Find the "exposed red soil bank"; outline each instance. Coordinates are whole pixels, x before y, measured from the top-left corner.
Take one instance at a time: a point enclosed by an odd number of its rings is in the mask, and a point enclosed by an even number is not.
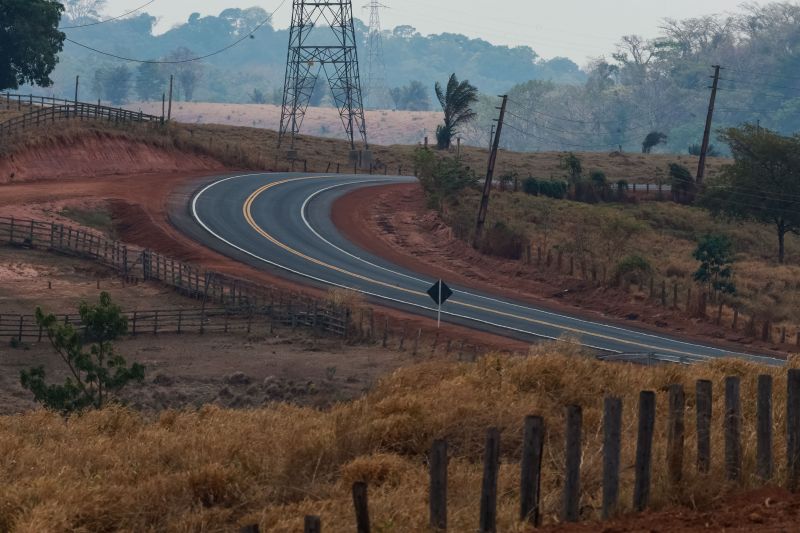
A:
[[[578,524],[565,524],[542,528],[540,531],[564,533],[621,533],[625,532],[668,533],[704,531],[746,532],[753,531],[784,532],[797,531],[800,520],[800,495],[778,488],[765,488],[724,499],[712,508],[703,511],[681,507],[661,511],[630,516],[605,522],[589,522]]]
[[[53,141],[0,158],[0,183],[9,183],[56,179],[66,179],[87,178],[112,175],[130,175],[150,173],[209,171],[223,169],[222,165],[214,159],[197,154],[191,154],[97,133],[79,136],[66,142]]]
[[[356,190],[339,198],[333,205],[332,221],[344,235],[364,249],[411,270],[496,294],[525,301],[554,311],[580,315],[590,319],[629,325],[658,332],[669,332],[702,342],[712,342],[739,351],[743,343],[785,358],[785,353],[770,345],[744,338],[739,334],[709,323],[687,318],[682,314],[648,302],[645,294],[628,294],[612,289],[598,288],[587,282],[550,271],[540,271],[517,261],[489,257],[478,252],[466,243],[453,237],[452,232],[433,211],[426,208],[422,191],[417,184],[394,184]]]

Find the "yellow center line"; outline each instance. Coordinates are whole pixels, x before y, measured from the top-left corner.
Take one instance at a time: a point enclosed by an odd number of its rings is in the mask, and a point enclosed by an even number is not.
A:
[[[327,178],[330,176],[308,176],[310,177],[290,178],[270,183],[259,188],[250,195],[243,204],[243,214],[248,224],[259,234],[270,242],[282,249],[294,255],[319,266],[341,273],[366,282],[417,296],[426,296],[426,293],[401,287],[365,276],[328,263],[303,253],[279,241],[256,223],[252,215],[252,207],[257,198],[270,189],[287,183],[306,180]],[[517,315],[477,305],[465,303],[455,299],[450,301],[452,304],[508,318],[520,320],[534,324],[551,327],[577,334],[621,343],[643,349],[689,356],[695,356],[695,353],[659,347],[634,341],[627,340],[546,321]]]

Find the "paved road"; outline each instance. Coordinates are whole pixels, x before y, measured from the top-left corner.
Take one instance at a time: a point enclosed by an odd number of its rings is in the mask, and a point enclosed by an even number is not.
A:
[[[316,285],[353,289],[385,304],[435,318],[436,309],[426,292],[434,280],[396,266],[359,248],[341,235],[330,221],[331,205],[338,197],[356,188],[413,181],[406,177],[288,174],[248,174],[217,179],[199,190],[191,200],[190,210],[195,222],[202,228],[201,239],[211,247],[260,267],[281,270],[284,275]],[[608,353],[644,352],[657,354],[661,359],[688,362],[731,355],[767,362],[776,360],[683,341],[675,338],[586,320],[545,310],[457,285],[452,285],[455,294],[443,307],[442,320],[526,340],[576,337],[583,345]]]

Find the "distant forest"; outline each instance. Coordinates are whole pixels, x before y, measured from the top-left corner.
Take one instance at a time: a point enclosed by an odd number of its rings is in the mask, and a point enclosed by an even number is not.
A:
[[[681,20],[664,20],[658,37],[649,40],[635,35],[622,36],[614,55],[596,58],[582,68],[567,58],[543,59],[532,48],[499,46],[456,34],[422,35],[409,25],[382,32],[388,84],[394,108],[435,110],[434,81],[445,81],[451,71],[475,84],[483,95],[478,106],[479,117],[461,136],[470,144],[488,144],[491,120],[497,116],[498,94],[510,94],[508,122],[503,134],[505,148],[519,150],[640,151],[645,136],[652,131],[663,132],[668,140],[654,151],[688,152],[702,137],[714,64],[723,65],[716,110],[716,127],[751,122],[788,134],[800,130],[800,5],[781,1],[762,6],[743,4],[736,13]],[[53,77],[55,86],[37,92],[70,95],[76,74],[81,76],[81,98],[114,101],[159,100],[171,73],[176,75],[176,98],[197,101],[247,103],[279,103],[284,73],[288,32],[265,25],[251,38],[223,53],[203,61],[168,67],[122,62],[67,42]],[[145,59],[179,59],[207,54],[243,37],[269,16],[262,8],[227,9],[218,16],[191,15],[187,21],[158,36],[152,34],[156,19],[147,13],[100,25],[66,30],[68,37],[92,47],[121,56]],[[367,26],[356,20],[357,38],[366,46]],[[313,98],[316,105],[329,104],[324,90]],[[74,24],[65,16],[62,27]]]

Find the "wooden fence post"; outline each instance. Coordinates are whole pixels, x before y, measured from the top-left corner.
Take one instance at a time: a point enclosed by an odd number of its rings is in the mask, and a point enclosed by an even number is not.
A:
[[[768,480],[772,478],[774,462],[773,464],[772,446],[773,442],[772,427],[773,422],[772,415],[772,398],[773,380],[771,375],[758,375],[757,424],[757,472],[759,477],[764,480]]]
[[[493,427],[487,431],[486,442],[484,457],[484,468],[480,504],[479,531],[482,533],[492,533],[496,532],[497,504],[497,486],[499,467],[500,441],[500,434],[498,429]]]
[[[639,415],[635,470],[635,481],[633,499],[634,511],[641,512],[647,507],[649,499],[652,457],[652,447],[655,417],[656,399],[655,393],[651,391],[641,391],[639,399]]]
[[[370,533],[370,525],[367,490],[367,484],[363,482],[357,482],[353,484],[352,490],[353,500],[355,510],[357,533]]]
[[[319,516],[307,515],[304,519],[304,533],[321,533],[321,521]]]
[[[789,490],[796,492],[800,487],[800,369],[792,369],[788,370],[787,387],[787,470],[788,486]]]
[[[434,529],[447,530],[447,472],[448,462],[447,441],[439,439],[433,442],[429,463],[430,481],[429,507],[430,517],[430,527]]]
[[[725,436],[725,458],[726,476],[728,480],[733,481],[739,480],[741,476],[742,460],[741,425],[740,382],[740,377],[732,376],[725,379],[725,416],[724,420]]]
[[[602,518],[606,520],[613,515],[617,508],[619,496],[619,477],[621,454],[622,399],[615,397],[605,397],[604,402],[604,415],[603,419],[604,429],[603,454],[603,485]]]
[[[566,407],[566,448],[565,475],[563,501],[563,520],[567,522],[578,522],[580,514],[580,476],[581,452],[582,407],[574,405]]]
[[[527,522],[538,528],[541,523],[541,512],[539,507],[541,470],[545,432],[544,419],[538,416],[529,416],[525,418],[523,437],[523,454],[521,459],[520,512],[520,521]]]
[[[697,470],[702,473],[708,473],[710,469],[711,455],[711,428],[712,406],[712,382],[707,380],[698,380],[696,383],[696,424],[697,446]]]
[[[684,443],[685,426],[684,421],[685,397],[683,385],[675,384],[669,387],[669,422],[667,452],[667,462],[668,476],[671,483],[675,485],[681,482],[683,469]]]

